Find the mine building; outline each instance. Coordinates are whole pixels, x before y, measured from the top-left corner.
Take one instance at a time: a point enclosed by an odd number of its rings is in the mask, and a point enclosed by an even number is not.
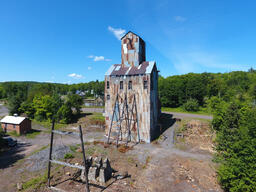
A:
[[[1,122],[1,126],[4,131],[5,132],[9,132],[16,131],[17,134],[24,134],[30,131],[31,131],[31,120],[25,117],[17,116],[16,114],[13,116],[5,116],[0,122]]]
[[[136,141],[137,140],[143,141],[148,143],[158,136],[159,132],[158,119],[160,115],[160,104],[158,96],[158,71],[155,61],[146,61],[146,54],[145,43],[142,38],[130,31],[121,38],[121,64],[115,64],[111,66],[105,74],[105,109],[106,131],[106,136],[120,140],[124,140],[128,139]]]

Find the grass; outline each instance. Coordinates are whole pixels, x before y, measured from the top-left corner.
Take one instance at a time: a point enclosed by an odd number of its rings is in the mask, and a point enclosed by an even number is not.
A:
[[[103,148],[101,147],[103,146],[88,146],[87,150],[86,148],[85,150],[85,154],[88,156],[98,155],[99,156],[106,157],[108,152]]]
[[[52,122],[46,121],[44,121],[40,122],[42,121],[38,121],[34,119],[33,118],[32,123],[38,124],[46,128],[51,129],[52,126]],[[67,124],[60,123],[56,123],[55,121],[55,129],[58,129],[63,128],[67,126]]]
[[[43,150],[49,147],[49,143],[48,145],[41,147],[41,148],[34,151],[30,154],[30,156]]]
[[[105,123],[105,117],[101,114],[103,113],[93,113],[93,114],[89,116],[89,120],[91,125],[96,125],[103,126]]]
[[[70,148],[70,149],[72,152],[76,152],[76,151],[79,147],[75,145],[71,145]]]
[[[32,130],[32,131],[26,134],[25,137],[29,139],[33,139],[42,132],[37,130]]]
[[[105,121],[105,117],[101,114],[103,113],[93,113],[90,117],[91,121],[92,120],[98,121],[97,120],[101,121]]]
[[[11,131],[7,133],[9,134],[8,135],[15,137],[19,137],[21,135],[19,134],[15,131]]]
[[[39,176],[31,179],[26,182],[22,184],[23,191],[27,190],[28,189],[34,189],[34,190],[39,188],[43,186],[47,181],[47,173],[44,174]]]
[[[173,112],[188,113],[192,114],[207,115],[212,115],[212,114],[208,112],[206,108],[204,108],[200,107],[199,111],[195,112],[190,112],[186,111],[180,107],[177,108],[163,107],[160,109],[164,112]]]
[[[74,158],[74,155],[70,153],[66,153],[64,156],[64,159],[70,159]]]
[[[106,106],[85,106],[84,104],[83,108],[104,108]]]

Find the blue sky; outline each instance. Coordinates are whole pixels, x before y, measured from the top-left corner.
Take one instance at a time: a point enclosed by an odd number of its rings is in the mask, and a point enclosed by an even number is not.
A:
[[[155,60],[162,76],[167,76],[192,72],[198,73],[203,72],[229,72],[235,70],[247,70],[251,67],[256,68],[256,12],[256,1],[240,0],[161,0],[156,1],[144,0],[107,1],[65,0],[0,0],[0,81],[30,81],[72,83],[87,82],[93,80],[103,80],[105,71],[113,64],[120,63],[121,57],[121,49],[119,37],[128,31],[132,31],[141,36],[146,41],[146,57],[148,61]]]

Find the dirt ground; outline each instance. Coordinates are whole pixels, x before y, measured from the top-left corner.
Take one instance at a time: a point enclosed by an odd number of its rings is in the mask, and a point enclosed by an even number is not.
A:
[[[94,183],[90,183],[90,191],[147,191],[152,192],[159,191],[182,192],[214,192],[222,191],[217,182],[216,173],[216,165],[212,161],[212,155],[211,151],[201,150],[202,146],[212,147],[212,139],[205,140],[205,137],[200,137],[191,136],[199,134],[203,135],[212,134],[209,126],[197,126],[179,131],[185,136],[181,141],[179,137],[175,140],[177,130],[181,130],[185,119],[186,124],[192,120],[184,117],[181,122],[175,122],[175,116],[166,113],[163,120],[165,123],[163,133],[157,140],[149,144],[143,143],[135,145],[131,143],[129,150],[122,150],[123,146],[116,149],[116,147],[111,145],[106,147],[103,143],[105,140],[103,128],[94,126],[84,128],[85,135],[84,136],[86,156],[92,156],[109,157],[112,168],[116,171],[115,176],[128,173],[128,177],[121,179],[113,178],[104,185]],[[26,152],[26,146],[24,146],[25,150],[21,150],[22,157],[18,158],[17,161],[11,163],[0,170],[0,186],[4,186],[0,191],[17,191],[16,186],[17,182],[26,183],[30,180],[46,173],[46,169],[33,173],[26,172],[16,173],[24,164],[29,156],[35,151],[48,144],[49,138],[49,133],[43,132],[34,139],[25,139],[21,142],[28,144],[29,152]],[[52,184],[67,191],[84,191],[84,184],[73,177],[77,170],[66,167],[62,167],[54,166],[52,176]],[[42,178],[35,186],[22,191],[50,191],[46,186],[46,181]],[[68,139],[65,137],[56,141],[56,143],[62,143],[65,145],[77,145],[79,141],[72,138]],[[73,152],[74,158],[66,161],[73,163],[77,163],[82,164],[81,152]],[[205,121],[197,120],[192,124],[200,125],[205,123]],[[64,129],[72,129],[78,125],[76,124],[67,127]],[[86,124],[86,119],[82,119],[77,123]],[[189,143],[183,148],[176,144]],[[0,161],[2,164],[3,156],[0,156]],[[2,179],[7,177],[11,179]]]

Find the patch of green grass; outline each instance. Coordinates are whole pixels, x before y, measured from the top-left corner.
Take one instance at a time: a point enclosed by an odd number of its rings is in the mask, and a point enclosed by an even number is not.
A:
[[[66,153],[64,156],[64,159],[70,159],[74,158],[74,155],[70,153]]]
[[[10,131],[12,132],[8,132],[8,135],[16,137],[19,137],[21,135],[19,134],[15,131]]]
[[[99,155],[103,157],[106,156],[107,156],[107,152],[105,148],[104,150],[101,146],[89,146],[85,151],[86,155],[89,156],[87,155],[91,156],[95,154],[95,155]]]
[[[39,176],[31,179],[26,182],[22,184],[23,190],[24,191],[28,189],[34,189],[34,190],[39,188],[43,186],[47,181],[47,173],[44,174]]]
[[[42,132],[39,131],[33,131],[28,133],[24,136],[29,139],[33,139]]]
[[[193,114],[206,115],[212,115],[212,114],[208,112],[206,108],[204,108],[200,107],[199,111],[195,112],[190,112],[186,111],[182,108],[181,107],[175,108],[166,107],[162,107],[161,110],[161,111],[166,112],[172,112],[187,113]]]
[[[42,147],[32,152],[30,155],[32,155],[41,151],[49,147],[49,143],[48,145]]]
[[[82,107],[87,108],[104,108],[106,106],[85,106],[85,105]]]
[[[103,113],[93,113],[90,117],[91,120],[96,120],[105,121],[105,117],[101,114]]]
[[[70,146],[70,150],[73,152],[77,152],[76,151],[78,148],[79,147],[75,145],[71,145],[73,146]]]
[[[33,118],[32,122],[40,125],[46,128],[51,129],[52,125],[52,122],[48,121],[38,121],[34,119]],[[56,123],[55,121],[55,127],[53,127],[57,130],[63,128],[64,128],[68,125],[67,124],[61,123]]]

